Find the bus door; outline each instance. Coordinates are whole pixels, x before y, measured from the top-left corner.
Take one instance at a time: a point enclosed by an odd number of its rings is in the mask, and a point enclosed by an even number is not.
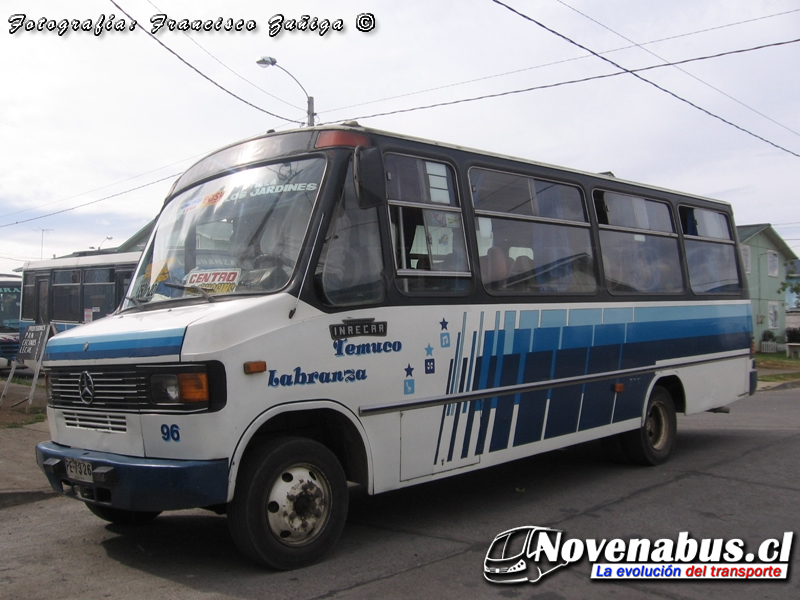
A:
[[[50,303],[50,274],[45,277],[36,277],[36,316],[35,320],[36,324],[49,324],[51,320]]]

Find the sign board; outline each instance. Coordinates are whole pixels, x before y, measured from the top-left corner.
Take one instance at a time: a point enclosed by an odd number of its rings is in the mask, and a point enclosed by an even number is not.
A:
[[[49,325],[32,325],[27,328],[24,335],[20,340],[19,350],[17,356],[17,360],[38,360],[44,345],[48,338]]]
[[[37,382],[45,347],[51,330],[53,334],[58,333],[53,325],[30,325],[20,340],[18,353],[12,364],[12,367],[7,380],[0,397],[0,407],[13,378],[16,368],[26,360],[33,360],[35,364],[30,393],[28,399],[28,409],[33,401],[34,392]],[[23,400],[16,403],[19,404],[25,401]]]

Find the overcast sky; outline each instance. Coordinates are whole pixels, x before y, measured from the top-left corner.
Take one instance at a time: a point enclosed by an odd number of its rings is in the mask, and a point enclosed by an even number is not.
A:
[[[770,222],[800,254],[800,43],[785,43],[800,38],[800,0],[505,0],[507,4],[538,24],[491,0],[317,0],[115,0],[120,9],[109,0],[2,0],[3,28],[0,47],[0,271],[7,272],[29,261],[122,242],[155,217],[175,177],[207,152],[238,139],[305,121],[306,96],[300,86],[279,68],[259,68],[257,58],[272,55],[315,99],[318,124],[357,119],[363,125],[593,172],[612,171],[617,177],[731,202],[739,225]],[[243,21],[252,31],[170,31],[165,24],[153,37],[151,17],[161,14],[171,19]],[[93,26],[112,15],[123,31],[72,31],[72,20]],[[317,20],[317,30],[273,30],[281,14],[285,25],[306,15]],[[623,71],[717,55],[723,56],[628,74]],[[55,31],[35,31],[42,17],[51,21]],[[132,30],[123,10],[145,28]],[[64,18],[71,29],[62,35],[56,30]],[[623,74],[573,83],[567,82],[616,73]]]

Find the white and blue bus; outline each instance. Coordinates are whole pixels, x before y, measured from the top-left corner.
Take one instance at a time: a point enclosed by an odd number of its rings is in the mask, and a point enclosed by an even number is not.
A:
[[[729,204],[597,175],[376,131],[351,123],[262,135],[222,149],[199,161],[177,180],[167,198],[121,308],[113,316],[51,338],[45,351],[52,441],[37,446],[37,459],[56,491],[83,501],[99,518],[136,525],[164,511],[200,507],[225,512],[234,541],[248,558],[282,570],[318,561],[334,546],[347,518],[349,481],[377,494],[613,435],[633,462],[654,465],[667,460],[676,442],[676,414],[718,410],[754,391],[751,311]]]
[[[19,346],[21,282],[20,276],[15,274],[0,274],[0,366],[9,366],[11,362],[16,357]]]

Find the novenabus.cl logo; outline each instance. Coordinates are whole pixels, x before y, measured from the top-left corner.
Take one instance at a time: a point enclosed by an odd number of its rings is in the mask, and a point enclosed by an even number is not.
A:
[[[541,549],[558,547],[563,531],[554,529],[534,526],[521,526],[498,534],[491,544],[484,560],[484,577],[494,583],[514,584],[515,583],[536,582],[556,569],[567,565],[569,561],[553,562]]]

